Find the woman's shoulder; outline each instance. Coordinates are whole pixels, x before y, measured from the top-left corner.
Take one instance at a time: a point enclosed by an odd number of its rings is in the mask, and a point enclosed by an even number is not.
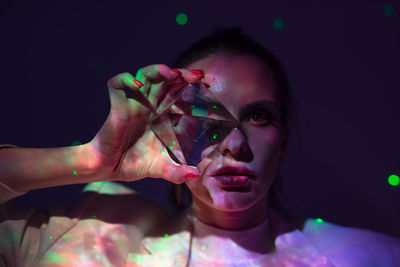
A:
[[[337,266],[400,266],[400,239],[384,234],[369,230],[352,227],[342,226],[317,219],[308,219],[305,223],[302,231],[306,238],[312,243]]]

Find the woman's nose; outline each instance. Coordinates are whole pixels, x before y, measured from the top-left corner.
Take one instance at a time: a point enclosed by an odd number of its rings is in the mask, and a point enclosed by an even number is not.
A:
[[[240,129],[236,128],[234,128],[225,138],[220,145],[220,150],[221,154],[225,156],[225,155],[230,154],[231,156],[237,160],[246,161],[251,161],[251,152],[245,135]]]

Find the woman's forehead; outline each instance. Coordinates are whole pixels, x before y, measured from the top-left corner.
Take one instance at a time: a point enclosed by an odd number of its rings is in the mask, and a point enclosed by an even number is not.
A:
[[[187,67],[189,69],[203,69],[205,73],[205,78],[201,81],[209,86],[209,90],[219,98],[231,98],[231,101],[238,100],[244,103],[265,100],[276,102],[278,101],[275,86],[275,82],[271,73],[255,59],[249,56],[231,56],[216,55],[194,62]]]

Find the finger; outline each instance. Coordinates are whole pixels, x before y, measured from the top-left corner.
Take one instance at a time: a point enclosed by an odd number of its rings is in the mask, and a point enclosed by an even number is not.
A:
[[[176,69],[179,70],[182,74],[182,76],[187,83],[196,83],[201,81],[205,76],[205,74],[203,70],[199,69],[192,70],[184,69]]]
[[[180,69],[176,70],[183,74],[176,79],[171,81],[165,81],[169,84],[175,84],[166,92],[161,92],[165,95],[157,96],[160,100],[157,105],[157,113],[159,114],[163,112],[169,108],[175,101],[184,90],[188,84],[193,83],[197,83],[201,81],[205,76],[204,71],[200,69],[194,70]]]
[[[148,79],[156,83],[159,82],[166,80],[172,80],[176,78],[181,75],[179,71],[177,72],[172,69],[166,65],[162,64],[154,64],[156,65],[151,65],[143,68],[143,75]]]
[[[178,91],[185,87],[187,84],[181,76],[173,80],[166,81],[158,85],[153,87],[149,95],[149,100],[157,109],[158,114],[162,113],[165,109],[172,105],[174,100],[178,95]]]
[[[111,101],[112,106],[116,104],[121,104],[126,102],[126,98],[124,90],[127,87],[134,91],[140,90],[140,89],[143,85],[140,81],[136,80],[130,73],[126,72],[125,73],[121,73],[113,77],[109,80],[108,79],[107,85],[110,93]]]
[[[133,90],[138,90],[143,84],[139,81],[136,80],[130,73],[126,72],[125,73],[121,73],[111,78],[107,83],[108,87],[114,89],[118,90],[122,90],[126,87],[128,87],[132,89]]]
[[[161,82],[165,80],[170,80],[175,79],[181,75],[179,71],[172,70],[167,66],[163,64],[153,64],[140,69],[138,71],[136,75],[136,79],[140,80],[144,85],[143,89],[142,90],[145,95],[148,96],[151,84],[153,83],[157,83]]]
[[[165,104],[164,98],[171,93],[173,95],[175,95],[175,91],[181,89],[186,83],[182,77],[180,70],[172,69],[167,66],[162,64],[158,64],[143,68],[141,71],[141,73],[145,79],[146,83],[151,80],[151,85],[148,89],[146,85],[144,90],[148,92],[148,97],[149,101],[154,107],[158,107],[163,101]],[[172,105],[172,98],[166,105]],[[165,107],[161,111],[165,110]]]
[[[199,171],[196,167],[185,165],[181,165],[173,163],[169,163],[171,164],[166,164],[163,169],[162,177],[166,180],[170,181],[176,184],[180,184],[184,182],[189,179],[195,179],[200,177],[201,175]]]

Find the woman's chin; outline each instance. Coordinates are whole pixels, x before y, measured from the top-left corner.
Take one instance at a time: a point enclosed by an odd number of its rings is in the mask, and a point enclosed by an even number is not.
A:
[[[257,199],[253,192],[245,192],[229,189],[223,190],[218,190],[218,192],[209,192],[212,200],[212,204],[213,208],[224,211],[228,211],[232,212],[236,211],[240,211],[248,209],[256,203]]]

